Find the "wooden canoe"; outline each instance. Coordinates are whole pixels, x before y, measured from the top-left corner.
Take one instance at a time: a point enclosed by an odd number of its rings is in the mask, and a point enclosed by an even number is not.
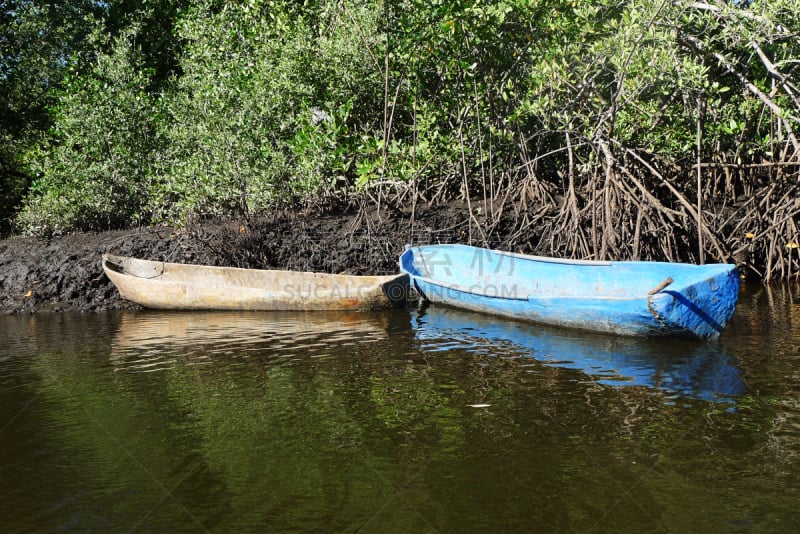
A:
[[[105,273],[118,289],[122,297],[148,308],[182,310],[362,310],[386,308],[405,304],[408,281],[407,275],[375,276],[336,275],[320,273],[233,268],[160,262],[105,254],[102,259],[102,265]]]
[[[723,264],[698,265],[658,262],[615,262],[564,260],[496,251],[461,245],[436,245],[407,248],[400,259],[400,271],[409,274],[411,282],[425,300],[467,309],[567,327],[635,336],[682,336],[709,339],[718,337],[733,314],[738,299],[739,277],[735,265]]]

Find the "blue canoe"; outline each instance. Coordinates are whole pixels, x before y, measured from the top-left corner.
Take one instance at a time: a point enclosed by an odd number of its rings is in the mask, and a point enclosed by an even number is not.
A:
[[[400,270],[410,276],[411,282],[425,300],[471,310],[566,327],[634,336],[680,336],[710,339],[718,337],[734,312],[739,293],[739,277],[735,265],[725,264],[696,265],[659,262],[611,262],[556,259],[496,251],[463,245],[448,245],[408,247],[400,258]]]

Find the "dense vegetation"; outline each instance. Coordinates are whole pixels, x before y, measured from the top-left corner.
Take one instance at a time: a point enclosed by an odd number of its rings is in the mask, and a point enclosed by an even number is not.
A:
[[[286,201],[319,203],[352,198],[402,205],[464,199],[477,241],[488,239],[502,218],[528,240],[530,250],[572,257],[728,261],[734,258],[762,278],[786,278],[800,274],[800,96],[800,1],[578,0],[321,0],[301,2],[286,0],[148,0],[144,2],[69,0],[57,4],[20,0],[0,2],[0,137],[0,215],[23,233],[39,234],[162,222],[184,224],[212,215],[246,216],[270,211]]]

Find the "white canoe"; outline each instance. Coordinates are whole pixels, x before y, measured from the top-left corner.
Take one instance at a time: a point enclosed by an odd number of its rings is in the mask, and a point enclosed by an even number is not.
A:
[[[122,297],[148,308],[184,310],[362,310],[386,308],[405,304],[409,277],[405,274],[384,276],[359,276],[273,270],[262,270],[169,263],[104,254],[101,262],[105,273],[118,289]]]

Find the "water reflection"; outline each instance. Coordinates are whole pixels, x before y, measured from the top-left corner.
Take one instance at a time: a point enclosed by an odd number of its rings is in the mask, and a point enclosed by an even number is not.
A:
[[[744,292],[737,314],[718,343],[653,341],[584,334],[444,309],[355,314],[251,313],[167,313],[49,314],[0,318],[0,471],[4,476],[0,522],[7,531],[219,531],[506,532],[729,531],[736,528],[777,533],[800,521],[800,400],[798,291],[759,289]],[[688,400],[689,396],[734,398],[736,405]],[[664,396],[685,398],[684,402],[664,402]]]
[[[712,401],[730,401],[744,392],[745,385],[736,358],[726,354],[719,343],[668,339],[645,339],[578,332],[498,318],[447,308],[430,306],[414,314],[411,323],[425,351],[438,351],[454,349],[512,357],[530,357],[548,365],[581,370],[599,383],[617,386],[644,386],[661,390],[672,396],[693,398]]]
[[[232,312],[169,313],[146,312],[122,315],[112,342],[111,362],[116,370],[128,372],[153,372],[173,369],[177,366],[209,365],[224,356],[228,361],[250,357],[296,359],[339,357],[348,355],[347,348],[389,340],[397,349],[398,357],[409,358],[414,350],[407,343],[415,338],[424,354],[455,350],[502,358],[530,358],[549,366],[583,371],[593,382],[615,386],[643,386],[663,392],[669,398],[692,398],[710,401],[732,401],[744,392],[745,385],[737,359],[726,352],[721,343],[666,339],[645,339],[578,332],[498,318],[442,307],[429,307],[409,314],[402,311],[383,314],[350,312]]]
[[[246,357],[249,353],[281,356],[321,358],[342,352],[343,347],[375,342],[387,337],[386,325],[388,316],[355,312],[198,312],[178,313],[146,312],[123,315],[112,343],[111,359],[116,369],[131,372],[152,372],[170,369],[180,362],[186,365],[199,365],[211,363],[216,356]]]

